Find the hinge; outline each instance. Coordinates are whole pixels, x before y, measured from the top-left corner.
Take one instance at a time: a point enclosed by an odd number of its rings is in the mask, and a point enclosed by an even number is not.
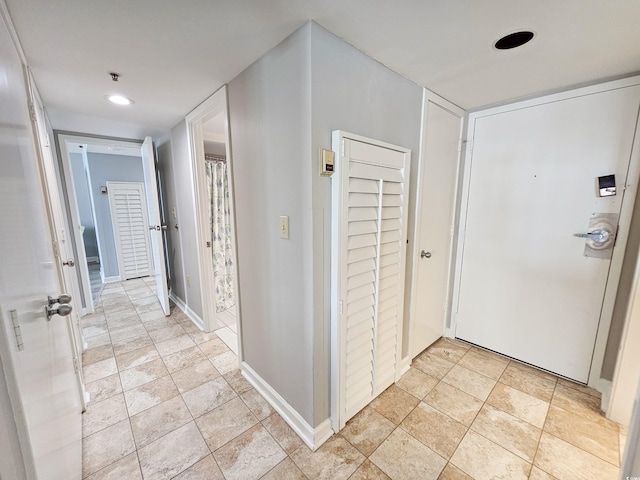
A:
[[[16,344],[18,351],[24,350],[24,345],[21,333],[21,329],[17,312],[17,310],[10,310],[10,315],[12,322],[14,330],[15,340],[16,338]]]
[[[58,257],[60,256],[60,252],[59,245],[57,240],[53,240],[52,243],[53,250],[54,256]]]
[[[78,358],[76,357],[73,358],[74,370],[76,374],[79,374],[79,369]]]
[[[344,314],[343,313],[343,301],[340,301],[340,315]]]
[[[446,313],[448,310],[448,301],[445,301],[443,307],[444,312]]]
[[[459,154],[462,150],[462,147],[464,142],[461,138],[458,142],[458,152]]]
[[[31,122],[35,124],[36,122],[36,116],[35,105],[31,102],[29,102],[28,105],[29,114]]]
[[[50,147],[50,138],[48,134],[49,133],[44,133],[43,138],[43,145],[46,147]]]

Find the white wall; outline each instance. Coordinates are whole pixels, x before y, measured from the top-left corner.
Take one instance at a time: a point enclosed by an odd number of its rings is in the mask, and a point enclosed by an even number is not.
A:
[[[88,181],[84,166],[84,162],[82,154],[76,153],[70,153],[69,156],[73,177],[74,188],[75,190],[81,225],[85,228],[82,235],[87,257],[97,257],[99,254],[95,228]]]

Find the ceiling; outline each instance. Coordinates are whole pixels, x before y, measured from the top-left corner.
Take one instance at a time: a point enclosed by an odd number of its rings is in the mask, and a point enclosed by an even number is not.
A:
[[[162,135],[203,100],[310,19],[314,21],[393,70],[468,110],[515,98],[640,71],[640,0],[403,0],[395,3],[387,0],[59,0],[5,0],[54,128],[133,138]],[[491,46],[501,35],[528,28],[537,34],[533,41],[517,50],[497,51]],[[128,108],[109,104],[103,96],[117,91],[137,102]],[[115,84],[107,73],[113,71],[122,74],[119,82]]]

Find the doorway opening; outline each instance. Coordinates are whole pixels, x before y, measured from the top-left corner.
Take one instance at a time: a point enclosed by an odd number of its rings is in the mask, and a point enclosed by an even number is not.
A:
[[[203,296],[204,330],[214,331],[229,348],[241,358],[240,337],[239,331],[240,319],[238,301],[236,247],[235,238],[231,150],[229,141],[228,116],[226,87],[223,87],[186,117],[194,184],[198,239],[199,268],[203,286]]]

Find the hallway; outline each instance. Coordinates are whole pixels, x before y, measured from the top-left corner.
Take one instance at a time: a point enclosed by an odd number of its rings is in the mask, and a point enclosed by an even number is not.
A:
[[[625,437],[618,425],[603,418],[598,411],[599,399],[596,392],[457,341],[441,340],[422,353],[403,377],[355,417],[317,451],[313,453],[239,373],[237,356],[214,334],[201,333],[176,306],[166,318],[153,295],[153,280],[146,278],[105,285],[95,313],[82,319],[83,331],[88,347],[83,356],[84,374],[92,401],[83,417],[83,478],[96,479],[278,479],[318,479],[337,480],[390,479],[398,480],[518,478],[545,479],[616,479]]]

